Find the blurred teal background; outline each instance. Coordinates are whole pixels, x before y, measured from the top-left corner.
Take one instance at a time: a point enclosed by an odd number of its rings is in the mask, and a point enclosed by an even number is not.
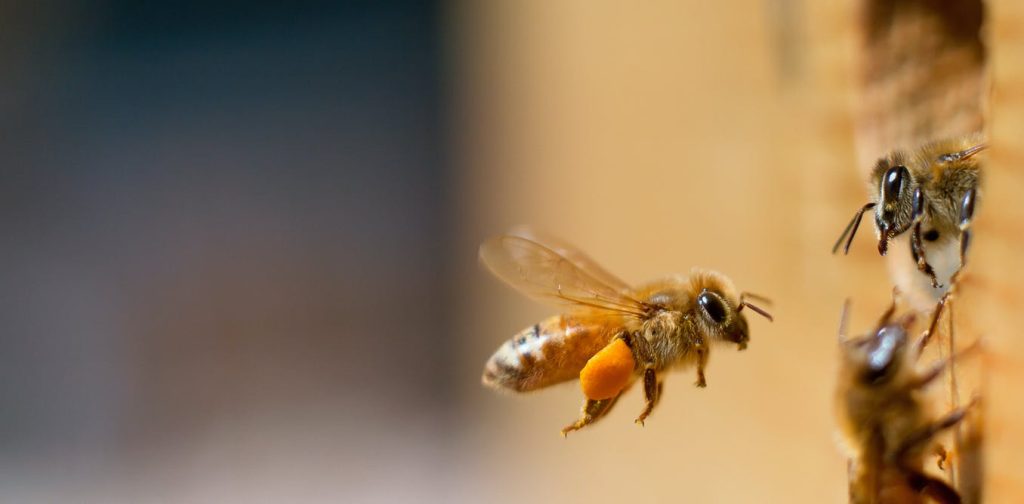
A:
[[[445,370],[451,354],[443,257],[447,247],[445,122],[438,6],[430,2],[190,2],[67,1],[5,2],[0,7],[0,279],[0,500],[6,502],[328,502],[440,500],[446,493],[441,466],[452,399]]]

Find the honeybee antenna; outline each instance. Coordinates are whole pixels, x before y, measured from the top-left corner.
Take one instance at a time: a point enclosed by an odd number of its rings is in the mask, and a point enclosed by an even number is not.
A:
[[[987,148],[988,144],[982,143],[958,152],[943,154],[937,159],[941,162],[945,163],[967,159]]]
[[[749,298],[760,303],[764,305],[771,306],[773,302],[768,298],[764,296],[749,292],[741,292],[741,302],[742,302]]]
[[[869,210],[875,207],[876,203],[871,202],[866,204],[856,212],[853,218],[846,227],[832,248],[832,254],[836,253],[845,239],[844,255],[848,253],[850,247],[853,239],[858,229],[864,213]]]
[[[749,297],[769,305],[770,307],[771,302],[768,298],[751,293],[743,292],[740,296],[740,302],[736,312],[742,312],[744,307],[748,307],[755,312],[772,322],[774,321],[773,317],[766,311],[759,307],[748,302],[745,298]]]

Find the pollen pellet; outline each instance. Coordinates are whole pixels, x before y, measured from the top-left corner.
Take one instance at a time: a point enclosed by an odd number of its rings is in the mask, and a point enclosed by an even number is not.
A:
[[[622,339],[616,338],[615,340],[589,359],[586,365],[580,373],[580,383],[584,394],[588,399],[599,400],[614,398],[625,387],[633,373],[635,363],[632,352]]]

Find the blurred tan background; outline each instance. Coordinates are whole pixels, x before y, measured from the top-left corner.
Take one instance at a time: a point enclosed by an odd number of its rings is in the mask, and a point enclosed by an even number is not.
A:
[[[11,41],[2,45],[2,158],[3,302],[0,313],[0,501],[32,502],[844,502],[846,466],[833,437],[832,402],[839,309],[845,297],[853,299],[852,331],[866,331],[889,301],[890,284],[872,241],[863,232],[846,258],[828,255],[833,242],[866,196],[854,150],[855,16],[853,1],[741,0],[734,2],[405,2],[182,2],[146,5],[109,0],[82,5],[56,0],[29,7],[3,3],[0,18]],[[600,424],[562,440],[558,430],[577,416],[582,394],[574,383],[520,397],[497,394],[479,384],[484,362],[506,338],[556,311],[527,301],[494,279],[476,263],[479,242],[516,224],[530,224],[574,243],[623,279],[638,283],[699,266],[725,272],[740,288],[771,297],[774,324],[753,316],[749,350],[714,349],[704,390],[694,388],[692,371],[667,375],[665,397],[644,428],[632,424],[643,396],[635,389]],[[967,313],[1001,358],[991,363],[994,480],[1009,495],[1018,488],[1017,361],[1024,351],[1008,329],[1019,326],[1017,272],[1020,178],[1010,169],[994,169],[983,214],[1002,217],[980,225],[976,285],[986,286]],[[996,138],[1015,139],[1021,15],[1009,2],[997,2],[996,86],[1006,105],[994,120]],[[994,165],[1013,166],[1020,155],[993,146]]]
[[[693,388],[690,372],[668,377],[666,398],[644,429],[631,423],[643,400],[637,390],[595,428],[560,441],[556,430],[577,414],[579,394],[574,385],[523,397],[501,397],[471,383],[479,365],[501,340],[552,311],[527,302],[463,259],[459,285],[472,285],[459,319],[465,347],[458,380],[467,418],[483,415],[484,421],[465,426],[460,452],[473,472],[467,490],[470,500],[518,501],[617,502],[632,498],[661,502],[841,502],[846,499],[844,461],[838,454],[831,419],[838,315],[843,298],[853,299],[852,331],[866,331],[889,302],[891,283],[870,239],[860,235],[848,257],[830,257],[828,250],[854,210],[867,200],[862,176],[870,167],[858,162],[854,147],[858,50],[856,3],[752,2],[724,5],[659,2],[627,7],[613,3],[548,3],[458,4],[456,51],[461,62],[458,141],[462,167],[458,216],[465,229],[461,251],[513,224],[529,223],[566,237],[625,279],[639,282],[699,265],[727,273],[739,287],[773,297],[775,324],[752,319],[752,344],[745,354],[720,349],[711,360],[706,391]],[[976,229],[977,258],[956,303],[960,342],[981,336],[989,350],[981,360],[982,385],[1000,383],[988,403],[987,500],[1012,503],[1020,496],[1018,406],[1020,350],[1012,328],[1018,326],[1021,277],[1011,265],[1019,254],[1021,233],[1014,233],[1020,185],[1011,138],[1019,130],[1015,88],[1021,13],[999,1],[984,33],[994,36],[996,130],[984,212]],[[965,378],[965,397],[975,392]],[[953,407],[940,398],[937,408]]]

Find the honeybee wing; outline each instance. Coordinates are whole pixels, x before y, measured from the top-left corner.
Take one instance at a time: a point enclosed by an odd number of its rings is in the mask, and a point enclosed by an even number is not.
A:
[[[563,244],[555,245],[562,253],[526,237],[506,234],[490,239],[480,246],[480,258],[493,274],[528,297],[545,302],[601,309],[640,317],[650,309],[646,304],[634,298],[625,283],[612,276],[576,249]]]
[[[576,266],[604,284],[621,292],[628,292],[632,289],[628,284],[606,270],[587,255],[572,245],[558,238],[526,226],[517,226],[510,230],[506,235],[517,236],[538,243],[550,249],[563,257]]]

